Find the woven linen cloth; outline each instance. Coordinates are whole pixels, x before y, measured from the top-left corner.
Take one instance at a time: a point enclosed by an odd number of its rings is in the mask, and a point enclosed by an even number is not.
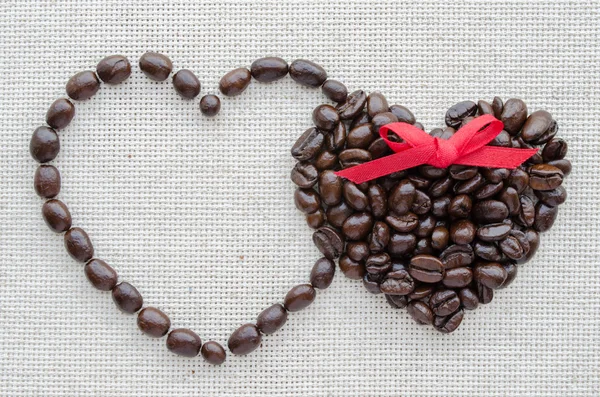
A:
[[[598,396],[600,392],[600,135],[600,3],[596,1],[310,1],[244,1],[2,0],[0,12],[0,396],[119,396],[123,395],[324,396]],[[175,69],[190,68],[202,81],[202,94],[216,93],[219,76],[267,55],[314,60],[351,89],[380,90],[391,102],[408,106],[428,130],[441,125],[447,108],[462,100],[521,97],[532,111],[545,108],[559,121],[559,135],[568,141],[573,170],[565,183],[569,196],[552,230],[544,234],[536,259],[520,267],[517,279],[509,288],[497,292],[492,303],[467,313],[460,329],[448,336],[415,324],[405,311],[390,308],[382,295],[373,295],[338,272],[331,288],[319,293],[311,308],[291,315],[283,330],[264,338],[260,348],[248,356],[234,357],[218,367],[170,354],[163,339],[148,338],[137,329],[135,317],[118,312],[108,294],[91,288],[79,265],[66,254],[61,237],[50,232],[39,214],[42,202],[33,192],[32,179],[37,166],[28,153],[29,138],[53,100],[64,96],[65,83],[75,72],[92,69],[106,54],[125,54],[134,66],[131,78],[119,86],[103,86],[92,100],[76,103],[76,119],[60,133],[61,151],[54,163],[63,175],[61,198],[72,211],[74,224],[87,230],[99,256],[115,267],[121,278],[137,286],[147,303],[169,314],[174,327],[190,327],[204,339],[225,343],[229,334],[268,306],[281,300],[290,287],[306,280],[318,254],[302,214],[295,210],[289,174],[294,162],[288,149],[311,123],[311,110],[326,99],[319,90],[301,87],[289,78],[270,84],[253,83],[240,97],[222,99],[222,112],[212,120],[199,114],[198,101],[179,98],[169,80],[158,84],[145,77],[136,65],[141,54],[153,49],[171,57]]]

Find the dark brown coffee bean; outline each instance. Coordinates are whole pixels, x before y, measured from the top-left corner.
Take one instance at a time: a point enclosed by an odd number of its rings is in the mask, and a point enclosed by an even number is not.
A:
[[[523,226],[527,226],[528,227],[532,226],[535,220],[535,206],[531,198],[527,196],[523,195],[519,197],[520,201],[520,209],[518,214],[516,218],[514,218],[517,223]]]
[[[399,309],[405,308],[408,304],[408,300],[406,296],[396,295],[385,295],[386,300],[392,308]]]
[[[461,245],[466,244],[470,244],[475,237],[476,233],[476,227],[470,220],[462,219],[457,221],[453,222],[450,228],[450,239],[455,243]]]
[[[380,290],[384,293],[390,295],[408,295],[414,290],[415,284],[413,279],[407,271],[403,269],[388,272],[384,279],[380,285]]]
[[[474,275],[474,279],[477,283],[489,288],[495,289],[502,285],[505,281],[508,275],[506,271],[500,263],[490,262],[482,262],[475,265],[473,275]]]
[[[520,199],[518,192],[514,188],[509,186],[503,189],[498,195],[498,199],[504,203],[507,207],[511,216],[518,215],[521,208]]]
[[[473,274],[471,268],[467,267],[461,267],[457,268],[446,270],[443,282],[444,285],[449,288],[460,288],[467,287],[471,283],[473,278]]]
[[[322,209],[320,209],[315,212],[310,214],[306,214],[306,219],[308,226],[314,229],[317,229],[324,225],[326,220],[325,213]]]
[[[34,189],[39,196],[43,198],[52,198],[58,195],[61,187],[61,179],[59,171],[54,166],[48,165],[40,165],[37,169],[34,178]]]
[[[340,256],[343,251],[345,243],[344,239],[340,235],[337,231],[329,227],[322,227],[313,233],[313,237],[312,238],[315,245],[324,256],[329,259],[334,259]]]
[[[570,161],[565,159],[560,159],[558,160],[554,160],[548,161],[548,163],[547,164],[555,167],[559,169],[563,172],[564,176],[568,176],[571,172],[572,168],[572,165]]]
[[[134,286],[126,282],[122,282],[115,286],[112,291],[112,297],[114,302],[119,309],[123,312],[128,314],[132,314],[140,310],[143,305],[143,300],[142,296],[139,292]]]
[[[338,158],[336,154],[330,151],[324,150],[316,157],[314,165],[315,165],[316,169],[320,171],[336,169],[338,166]]]
[[[533,229],[527,229],[524,233],[530,248],[528,253],[522,258],[517,261],[518,264],[522,264],[530,260],[534,256],[536,252],[539,247],[540,241],[540,237],[538,232]]]
[[[444,195],[444,196],[434,199],[431,204],[431,214],[440,219],[448,217],[448,212],[451,202],[451,195]]]
[[[315,288],[320,289],[324,289],[328,288],[331,284],[333,280],[335,273],[335,265],[333,261],[329,259],[325,258],[319,258],[315,263],[312,269],[310,276],[310,282]]]
[[[482,226],[477,230],[477,236],[480,240],[488,242],[499,241],[507,237],[511,230],[511,226],[507,224],[503,223],[495,223]]]
[[[342,232],[347,239],[352,240],[362,240],[367,237],[371,230],[373,226],[373,218],[370,213],[366,212],[359,212],[351,215],[347,218],[342,227]]]
[[[553,207],[563,204],[567,198],[567,194],[566,189],[562,186],[560,186],[555,189],[546,191],[542,191],[536,190],[534,192],[537,198],[542,202],[548,206]]]
[[[432,294],[429,303],[429,305],[436,316],[446,316],[455,312],[460,306],[460,300],[457,295],[455,291],[451,290],[438,290]]]
[[[380,113],[387,112],[389,111],[389,105],[385,97],[381,93],[376,91],[369,94],[367,98],[367,111],[368,115],[372,118],[376,115]]]
[[[346,203],[342,201],[337,205],[328,207],[326,211],[326,216],[329,223],[334,227],[341,228],[344,222],[354,211],[353,209],[349,207]]]
[[[192,99],[199,95],[201,88],[200,82],[196,76],[192,71],[186,69],[182,69],[176,73],[173,77],[173,85],[177,93],[184,98],[188,99]]]
[[[363,242],[348,242],[346,249],[346,253],[350,259],[357,262],[361,262],[367,259],[370,254],[369,246],[366,242],[362,241]]]
[[[365,268],[364,264],[358,261],[355,261],[345,255],[339,258],[339,265],[340,269],[344,275],[348,278],[355,280],[361,280],[364,276],[365,272]]]
[[[314,157],[320,150],[322,146],[324,141],[324,137],[322,133],[316,128],[309,128],[300,136],[292,148],[291,153],[294,158],[300,161],[308,160]]]
[[[498,246],[492,243],[487,243],[480,241],[476,241],[473,247],[475,255],[479,256],[478,257],[487,261],[500,261],[503,257],[503,256]]]
[[[339,116],[335,108],[330,105],[323,104],[316,107],[313,111],[312,115],[312,119],[317,128],[321,130],[330,132],[334,130],[340,120]]]
[[[45,202],[42,207],[42,214],[46,224],[53,231],[57,233],[61,233],[70,229],[72,221],[71,215],[66,205],[62,202],[56,199],[52,199]]]
[[[275,304],[263,310],[258,316],[256,323],[257,328],[264,334],[268,335],[274,333],[278,330],[285,324],[287,320],[288,314],[285,308],[280,304]]]
[[[454,185],[454,191],[456,195],[465,194],[471,194],[484,185],[486,181],[480,173],[476,173],[475,176],[468,180],[463,181]]]
[[[408,255],[415,249],[417,241],[415,234],[405,234],[399,233],[391,235],[388,245],[388,251],[391,256],[395,257]]]
[[[355,149],[347,149],[341,152],[339,156],[339,160],[343,168],[348,168],[366,162],[371,161],[372,158],[369,152],[363,149],[359,149],[353,148]]]
[[[284,59],[277,57],[265,57],[256,60],[252,63],[250,68],[251,74],[256,80],[265,83],[276,81],[284,77],[288,74],[289,67],[287,63]]]
[[[467,218],[472,210],[472,200],[469,195],[464,194],[460,194],[453,197],[450,202],[447,210],[449,215],[456,218]]]
[[[346,142],[347,135],[346,128],[344,123],[338,123],[334,130],[330,133],[325,136],[325,147],[330,151],[337,153],[344,149]]]
[[[477,294],[480,303],[482,304],[486,304],[490,303],[493,299],[493,297],[494,293],[492,288],[487,287],[482,284],[476,282]]]
[[[434,315],[430,307],[426,303],[417,300],[413,300],[407,304],[407,310],[410,316],[419,324],[432,324]]]
[[[322,91],[325,96],[329,99],[335,102],[340,103],[345,102],[348,96],[348,92],[346,86],[342,83],[336,80],[329,79],[324,82],[322,86]]]
[[[402,233],[407,233],[412,231],[417,228],[419,223],[419,219],[417,215],[410,212],[403,215],[390,214],[385,217],[385,222],[391,227],[395,230]]]
[[[387,253],[383,252],[379,253],[376,253],[367,257],[366,261],[365,266],[367,273],[375,277],[382,277],[392,269],[392,264],[391,259]]]
[[[221,105],[219,97],[215,95],[210,94],[202,97],[200,101],[200,109],[202,113],[206,116],[211,117],[216,115],[220,112]]]
[[[458,165],[451,165],[449,168],[449,174],[452,179],[464,181],[472,178],[479,172],[477,167]]]
[[[508,208],[503,202],[495,200],[485,200],[476,202],[473,207],[472,213],[475,219],[481,224],[495,223],[500,222],[507,218],[509,214]]]
[[[367,113],[366,111],[361,111],[358,115],[353,118],[350,124],[349,128],[350,130],[355,128],[363,124],[370,123],[370,118]]]
[[[336,108],[342,120],[348,120],[352,119],[362,112],[365,106],[367,100],[367,96],[365,92],[361,90],[357,90],[348,95],[346,101],[342,103],[338,104]]]
[[[470,116],[474,116],[477,112],[477,104],[471,101],[464,101],[456,104],[447,110],[445,118],[446,125],[454,128],[458,128],[461,124],[463,119]]]
[[[219,89],[222,94],[226,96],[235,96],[239,95],[246,90],[249,85],[251,81],[251,76],[250,71],[246,68],[238,68],[232,70],[224,75],[219,82]]]
[[[409,269],[410,275],[416,280],[427,283],[436,283],[442,280],[444,276],[444,267],[442,262],[436,257],[429,255],[418,255],[411,258]]]
[[[77,261],[82,262],[87,262],[93,257],[94,251],[93,246],[86,232],[82,228],[75,227],[67,231],[64,236],[64,241],[65,247],[70,256]]]
[[[326,205],[331,206],[336,205],[341,202],[343,189],[341,178],[336,175],[333,171],[323,171],[319,176],[319,192],[322,200]]]
[[[425,193],[419,190],[415,191],[415,197],[411,209],[413,212],[419,215],[423,215],[430,211],[432,207],[432,202],[429,196]]]
[[[202,343],[200,337],[192,331],[188,329],[178,328],[180,329],[175,329],[169,333],[166,343],[168,350],[178,355],[186,357],[196,357],[199,353]]]
[[[84,71],[76,74],[70,78],[66,86],[67,95],[74,100],[85,100],[90,98],[100,89],[100,82],[94,71]]]
[[[290,178],[298,187],[303,188],[311,188],[318,182],[319,176],[317,169],[310,163],[305,161],[303,162],[298,162],[292,170]],[[328,204],[325,200],[321,197],[326,204]],[[341,189],[341,181],[340,183],[340,191]],[[333,174],[336,178],[335,174]],[[321,192],[322,195],[322,189]]]
[[[434,291],[435,289],[434,285],[430,284],[424,284],[420,283],[422,284],[415,284],[415,289],[407,296],[411,300],[424,300],[428,298]]]
[[[423,254],[430,255],[434,254],[434,251],[431,244],[431,239],[429,238],[422,238],[417,241],[417,243],[414,252],[415,255],[419,255]]]
[[[480,115],[484,115],[488,114],[490,115],[494,115],[494,110],[491,104],[483,100],[479,100],[477,104],[478,108],[478,111]]]
[[[431,237],[431,244],[433,249],[441,251],[447,247],[450,238],[448,229],[446,227],[438,226],[434,228]]]
[[[354,183],[350,182],[346,182],[343,186],[342,190],[344,199],[347,204],[352,208],[358,211],[364,211],[368,206],[368,198]]]
[[[370,252],[376,253],[385,250],[389,242],[390,236],[390,228],[386,223],[382,222],[375,222],[373,229],[369,237],[369,248]]]
[[[464,310],[459,310],[455,312],[446,316],[436,316],[433,321],[434,328],[440,332],[445,333],[450,333],[455,331],[460,325],[463,319],[464,315]]]
[[[401,105],[392,105],[388,108],[390,112],[395,115],[399,122],[404,122],[410,124],[415,124],[416,120],[415,117],[411,111],[407,108]]]
[[[568,148],[567,142],[562,139],[558,138],[553,138],[545,144],[542,153],[542,157],[545,162],[553,160],[559,160],[564,158],[567,154]]]
[[[432,182],[432,181],[423,177],[417,175],[411,174],[412,175],[408,175],[408,181],[409,181],[413,184],[416,189],[423,190],[423,191],[428,189]]]
[[[368,149],[375,138],[375,134],[373,132],[373,126],[369,123],[365,123],[367,124],[362,124],[349,131],[347,138],[347,148],[357,148]]]
[[[535,215],[534,228],[539,232],[544,232],[550,229],[555,221],[558,214],[558,207],[550,207],[542,202],[538,202],[535,208]]]
[[[436,198],[444,195],[451,189],[454,184],[454,182],[451,177],[447,176],[437,180],[430,186],[428,190],[429,194],[432,198]]]
[[[148,52],[141,56],[139,63],[139,66],[146,76],[155,81],[163,81],[167,79],[173,68],[171,60],[167,57],[165,55],[153,52]]]
[[[474,258],[473,248],[469,245],[451,245],[443,251],[440,255],[440,259],[442,262],[445,269],[447,270],[460,267],[468,266],[473,262]]]
[[[60,150],[60,143],[58,135],[52,128],[46,127],[38,127],[34,132],[31,138],[29,147],[32,158],[40,163],[45,163],[56,158]]]
[[[131,65],[127,58],[121,55],[112,55],[104,58],[97,64],[96,71],[98,76],[104,83],[111,84],[118,84],[126,80],[131,75]]]
[[[434,230],[436,222],[436,218],[431,215],[427,215],[421,217],[418,222],[418,226],[414,230],[414,234],[418,237],[423,238],[430,237]]]
[[[517,276],[518,270],[517,266],[513,263],[503,263],[502,265],[506,271],[507,273],[507,277],[505,281],[498,289],[502,289],[505,288],[511,284]]]
[[[228,347],[231,352],[236,355],[245,355],[250,353],[260,346],[262,337],[257,327],[253,324],[244,324],[234,331],[230,336],[228,340]]]
[[[390,193],[389,197],[389,201],[390,209],[399,215],[405,214],[412,208],[415,198],[416,194],[416,190],[414,185],[408,180],[403,180],[395,186]]]
[[[387,196],[385,190],[379,185],[375,184],[370,186],[367,192],[368,202],[372,213],[375,218],[382,218],[387,212]]]
[[[319,196],[314,190],[310,189],[305,189],[297,188],[294,195],[295,204],[298,209],[304,213],[309,214],[314,212],[320,209],[320,204],[321,204]]]
[[[529,184],[529,174],[525,171],[519,168],[515,168],[511,173],[507,181],[507,185],[514,188],[520,195]]]
[[[71,101],[65,98],[61,98],[54,101],[50,106],[46,114],[46,123],[54,129],[62,129],[69,125],[75,115],[75,108]]]
[[[556,121],[553,119],[551,114],[543,110],[538,110],[540,111],[533,112],[527,119],[521,131],[521,136],[524,141],[534,143],[546,136],[555,135],[558,129]]]
[[[499,246],[503,253],[509,258],[515,260],[519,260],[525,256],[530,249],[529,244],[524,233],[520,231],[516,230],[512,230],[509,236],[508,236],[499,243]]]
[[[380,129],[385,125],[398,122],[397,117],[393,113],[389,112],[384,112],[376,115],[372,118],[371,122],[373,125],[373,130],[375,134],[379,134]]]
[[[158,309],[153,307],[146,307],[138,313],[137,324],[139,329],[148,336],[158,338],[166,335],[170,328],[171,322],[169,318],[165,313]]]
[[[420,175],[428,179],[439,179],[445,177],[448,173],[447,169],[434,167],[429,165],[422,165],[417,168],[417,169]]]
[[[110,291],[116,286],[118,277],[116,271],[104,261],[100,259],[93,259],[84,265],[84,272],[89,282],[96,288],[103,291]]]
[[[211,364],[215,365],[219,365],[226,361],[226,353],[222,346],[218,342],[210,341],[203,344],[201,348],[201,354],[205,361]]]
[[[316,292],[312,285],[308,284],[301,284],[296,286],[289,290],[284,299],[284,306],[288,311],[293,312],[299,311],[309,306],[314,300],[316,296]]]
[[[524,124],[527,119],[527,107],[525,103],[520,99],[513,98],[508,100],[504,104],[502,112],[500,119],[504,124],[504,128],[508,133],[512,135],[516,135],[520,131]]]
[[[494,97],[492,103],[492,110],[493,108],[495,118],[500,119],[503,109],[503,103],[502,99],[498,97]]]
[[[536,164],[531,167],[529,172],[530,176],[529,181],[529,186],[534,190],[542,190],[542,191],[555,189],[562,184],[564,176],[563,172],[556,167],[546,164]]]
[[[493,197],[500,192],[503,188],[504,184],[501,182],[497,183],[489,183],[485,184],[481,187],[475,192],[474,197],[478,200],[482,200]]]
[[[502,130],[493,140],[488,143],[489,146],[508,147],[512,147],[511,138],[510,134],[506,131]]]
[[[479,299],[476,291],[470,288],[464,288],[458,291],[458,296],[461,302],[463,308],[467,310],[473,310],[477,308],[479,304]]]
[[[316,88],[321,86],[327,80],[327,72],[319,65],[310,61],[302,59],[297,59],[290,64],[289,73],[292,79],[302,85]]]

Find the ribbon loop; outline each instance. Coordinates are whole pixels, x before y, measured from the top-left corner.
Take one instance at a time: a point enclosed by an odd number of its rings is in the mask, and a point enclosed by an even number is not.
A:
[[[438,168],[447,168],[457,160],[460,156],[459,152],[451,140],[443,140],[438,137],[435,137],[434,140],[436,147],[435,158],[429,164],[434,166]]]

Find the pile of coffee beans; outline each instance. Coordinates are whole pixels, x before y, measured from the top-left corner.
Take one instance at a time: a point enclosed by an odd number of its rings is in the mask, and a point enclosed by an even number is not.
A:
[[[361,280],[368,291],[375,294],[383,294],[393,308],[405,308],[418,324],[432,324],[439,332],[452,333],[461,323],[465,311],[491,302],[495,290],[505,288],[515,279],[519,266],[532,258],[540,243],[540,233],[550,229],[556,218],[559,205],[565,202],[567,194],[561,182],[571,171],[566,141],[555,137],[559,127],[549,112],[539,110],[529,114],[526,104],[520,99],[500,100],[458,103],[446,111],[445,127],[431,130],[431,136],[447,139],[478,115],[491,114],[504,123],[504,129],[489,145],[516,148],[539,148],[539,152],[515,170],[453,165],[445,169],[424,165],[361,184],[355,184],[336,175],[335,171],[351,167],[392,153],[378,132],[383,125],[400,121],[424,129],[408,108],[390,104],[379,91],[368,94],[360,90],[348,94],[342,83],[327,81],[322,71],[309,64],[296,69],[297,79],[322,87],[326,96],[336,102],[337,106],[323,104],[316,107],[312,115],[315,126],[305,131],[291,149],[292,156],[298,161],[291,173],[291,179],[298,187],[294,195],[296,207],[305,214],[308,225],[315,230],[312,240],[326,259],[337,259],[341,270],[348,278]],[[390,134],[388,140],[399,141],[398,136]]]

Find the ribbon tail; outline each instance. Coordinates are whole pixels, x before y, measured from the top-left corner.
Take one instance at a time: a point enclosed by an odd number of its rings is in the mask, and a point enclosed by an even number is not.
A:
[[[454,162],[456,164],[483,167],[515,169],[538,152],[538,149],[520,149],[492,146],[484,146],[471,153],[462,156]]]

